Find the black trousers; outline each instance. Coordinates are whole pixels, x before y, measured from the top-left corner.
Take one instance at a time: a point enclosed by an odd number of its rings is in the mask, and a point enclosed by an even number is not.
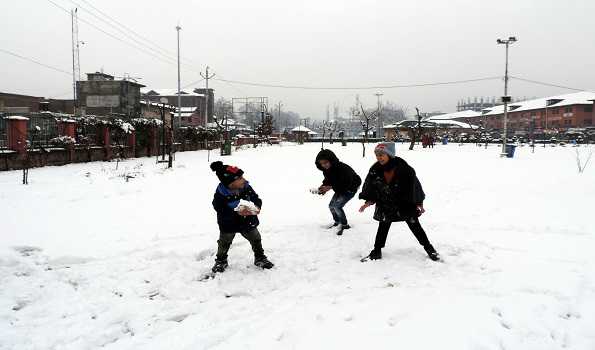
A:
[[[264,252],[261,240],[261,236],[258,230],[255,228],[251,230],[246,232],[239,232],[251,245],[253,251],[256,258],[264,257]],[[218,247],[216,259],[220,261],[224,261],[227,260],[227,254],[233,241],[235,237],[236,233],[228,233],[220,232],[218,243]]]
[[[419,222],[418,218],[410,218],[405,221],[409,228],[416,238],[420,244],[425,247],[432,246],[424,230]],[[374,245],[375,249],[379,249],[384,248],[386,241],[392,222],[385,222],[381,221],[379,224],[376,236]]]

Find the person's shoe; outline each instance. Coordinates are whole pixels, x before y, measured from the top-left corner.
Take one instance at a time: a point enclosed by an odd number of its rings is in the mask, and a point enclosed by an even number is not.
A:
[[[352,228],[348,225],[348,224],[346,225],[338,225],[337,228],[336,233],[339,237],[340,236],[342,235],[344,230]]]
[[[339,223],[335,222],[336,223],[329,224],[324,226],[325,229],[331,229],[336,227],[339,226]]]
[[[381,249],[374,248],[370,253],[368,257],[369,257],[370,260],[377,260],[382,259],[382,256]]]
[[[274,265],[274,264],[268,260],[266,256],[261,256],[263,257],[259,257],[255,258],[254,265],[263,269],[270,269],[275,266]]]
[[[429,246],[424,247],[424,249],[428,255],[429,258],[434,261],[438,261],[440,260],[440,256],[438,252],[436,251],[432,245],[427,245]]]
[[[219,273],[224,272],[227,267],[228,267],[228,263],[227,260],[216,260],[214,265],[212,268],[212,272],[215,273]]]

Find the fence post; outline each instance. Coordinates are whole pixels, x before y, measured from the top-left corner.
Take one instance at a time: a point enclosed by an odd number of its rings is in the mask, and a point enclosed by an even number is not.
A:
[[[136,145],[136,133],[135,131],[131,131],[128,135],[127,133],[127,145],[130,149],[131,158],[132,157],[136,157],[135,147]]]
[[[8,148],[22,154],[26,153],[28,133],[27,126],[27,121],[30,119],[25,117],[19,116],[12,116],[6,118],[6,131],[8,144]]]
[[[157,146],[158,148],[157,141],[157,127],[152,125],[149,129],[149,143],[148,141],[149,148],[148,155],[151,156],[157,155]]]
[[[105,151],[105,155],[104,160],[107,161],[111,160],[112,156],[112,152],[110,136],[110,129],[108,125],[101,125],[99,129],[100,135],[101,144],[103,145]]]

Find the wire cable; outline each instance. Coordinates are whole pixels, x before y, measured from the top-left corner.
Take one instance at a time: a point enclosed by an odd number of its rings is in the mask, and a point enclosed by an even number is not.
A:
[[[503,79],[501,76],[493,76],[495,77],[490,77],[453,81],[423,83],[396,85],[372,86],[350,87],[327,87],[305,86],[299,86],[276,84],[272,84],[230,80],[219,78],[213,78],[213,80],[225,82],[233,84],[237,84],[251,86],[273,88],[291,89],[312,90],[361,90],[384,89],[410,88],[445,85],[449,85],[469,83],[483,81]]]
[[[49,65],[38,61],[34,59],[23,56],[7,50],[0,48],[0,52],[19,58],[23,60],[28,61],[33,63],[44,67],[70,76],[72,76],[72,72],[69,72],[65,70],[55,67]]]
[[[545,86],[555,87],[565,89],[577,91],[586,91],[585,89],[571,88],[573,87],[564,86],[557,84],[549,83],[533,80],[523,78],[514,76],[510,76],[510,78],[517,80]]]

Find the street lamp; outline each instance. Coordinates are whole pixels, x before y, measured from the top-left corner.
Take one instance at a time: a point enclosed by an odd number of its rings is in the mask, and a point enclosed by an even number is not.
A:
[[[511,98],[508,94],[508,79],[509,81],[508,72],[508,62],[509,46],[517,41],[516,37],[512,36],[507,39],[497,39],[497,44],[505,45],[506,49],[505,77],[504,95],[502,97],[502,101],[504,105],[503,126],[503,142],[502,146],[501,157],[505,157],[507,152],[506,153],[507,137],[507,127],[508,107],[508,103],[511,102]]]

